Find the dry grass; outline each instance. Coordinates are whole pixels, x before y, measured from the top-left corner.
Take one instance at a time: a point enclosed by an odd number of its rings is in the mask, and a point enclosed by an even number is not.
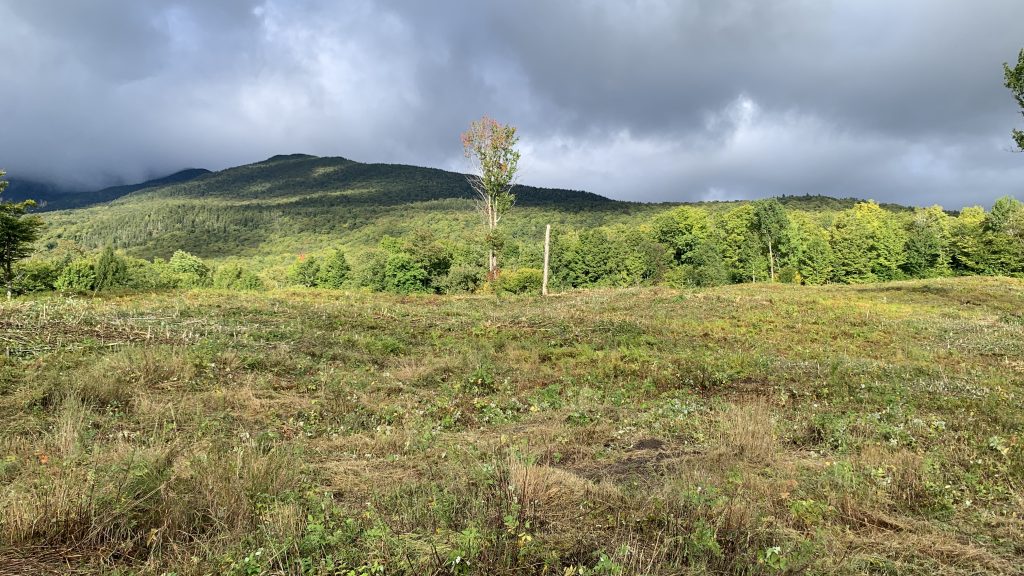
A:
[[[0,357],[0,561],[45,573],[65,557],[64,571],[152,575],[259,574],[371,576],[379,563],[390,574],[533,574],[642,575],[719,574],[1013,574],[1024,554],[1024,451],[1020,435],[1024,380],[1014,368],[1024,355],[1024,325],[1000,320],[1024,303],[1024,284],[1009,280],[967,279],[866,287],[737,286],[698,292],[664,290],[598,291],[547,299],[415,298],[346,294],[337,302],[320,293],[138,295],[119,299],[0,303],[0,318],[28,352]]]
[[[759,464],[769,464],[779,453],[779,444],[775,428],[776,424],[769,405],[765,401],[756,400],[748,404],[730,405],[722,412],[720,419],[720,447],[729,454],[749,462]]]
[[[509,462],[509,489],[513,496],[523,507],[523,514],[545,524],[555,531],[571,530],[581,519],[581,512],[586,506],[595,504],[612,507],[623,500],[621,493],[615,485],[606,481],[598,484],[565,470],[547,466],[528,463],[517,457],[512,457]]]

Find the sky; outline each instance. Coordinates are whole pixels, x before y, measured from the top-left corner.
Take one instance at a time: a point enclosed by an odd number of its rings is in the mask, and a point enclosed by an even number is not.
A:
[[[520,182],[535,185],[588,190],[617,199],[662,201],[753,198],[784,194],[823,194],[917,205],[986,205],[1004,194],[1024,199],[1024,154],[1012,154],[1011,128],[1024,126],[1024,119],[1003,83],[1002,65],[1024,48],[1022,0],[522,0],[515,2],[430,0],[0,0],[0,167],[12,176],[85,189],[139,181],[189,167],[221,169],[287,153],[342,156],[359,161],[411,164],[466,171],[458,135],[483,114],[518,127],[522,157]]]

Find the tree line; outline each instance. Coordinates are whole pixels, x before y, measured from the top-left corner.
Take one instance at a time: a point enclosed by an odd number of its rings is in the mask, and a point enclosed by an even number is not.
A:
[[[644,285],[703,286],[749,282],[783,282],[800,284],[859,283],[976,274],[1024,277],[1024,205],[1012,197],[1002,197],[987,212],[981,207],[969,207],[954,215],[937,206],[897,213],[870,201],[839,211],[787,210],[776,198],[745,203],[721,212],[698,206],[682,206],[658,213],[639,224],[562,229],[554,235],[551,276],[554,289]],[[108,247],[97,253],[88,253],[72,240],[62,239],[47,247],[47,258],[23,261],[40,236],[43,220],[29,212],[34,202],[0,202],[0,272],[8,293],[54,290],[80,292],[120,289],[211,288],[256,290],[279,284],[326,288],[356,287],[397,293],[528,292],[540,289],[542,274],[537,244],[508,238],[498,224],[515,202],[514,190],[518,160],[516,128],[483,117],[462,135],[462,145],[474,172],[468,177],[486,222],[484,241],[439,240],[430,228],[419,228],[398,237],[385,235],[375,248],[360,254],[355,268],[339,248],[324,254],[300,255],[288,268],[282,283],[280,270],[237,261],[213,266],[191,253],[178,249],[167,260],[134,258]],[[275,220],[262,210],[212,210],[204,204],[198,211],[179,206],[173,229],[160,229],[161,220],[148,215],[132,226],[119,218],[116,227],[130,246],[157,235],[211,240],[211,233],[236,240]],[[1024,113],[1024,49],[1014,67],[1003,64],[1005,84]],[[1024,131],[1011,131],[1018,149],[1024,150]],[[0,170],[0,195],[7,185]],[[260,186],[240,188],[264,193]],[[499,254],[507,269],[499,268]]]
[[[863,283],[962,275],[1000,275],[1024,277],[1024,203],[1007,196],[996,201],[991,210],[971,206],[953,215],[936,206],[900,212],[887,210],[870,201],[839,211],[810,211],[786,209],[776,198],[741,204],[725,210],[682,205],[659,213],[641,223],[593,227],[564,227],[552,233],[551,284],[554,289],[664,285],[676,287],[696,287],[749,282],[781,282],[798,284]],[[396,237],[386,236],[373,248],[348,254],[338,248],[293,257],[293,262],[264,266],[255,261],[211,262],[179,249],[168,258],[140,259],[110,248],[90,252],[64,239],[40,258],[25,260],[12,265],[12,290],[22,293],[54,290],[68,292],[194,288],[256,290],[288,286],[333,289],[360,289],[398,293],[538,292],[541,278],[540,233],[535,243],[507,239],[490,231],[486,243],[470,235],[463,241],[441,238],[426,226]],[[492,249],[500,254],[505,267],[492,277]]]

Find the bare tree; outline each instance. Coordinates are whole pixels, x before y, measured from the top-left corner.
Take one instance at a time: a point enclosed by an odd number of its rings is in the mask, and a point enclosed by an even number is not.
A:
[[[484,115],[482,119],[471,122],[469,130],[462,134],[462,142],[466,158],[470,160],[472,170],[467,179],[479,198],[479,205],[487,226],[488,260],[488,280],[495,280],[499,272],[497,257],[499,242],[497,233],[498,225],[502,217],[514,205],[515,197],[512,191],[515,186],[520,153],[516,148],[518,141],[515,127],[502,124]]]

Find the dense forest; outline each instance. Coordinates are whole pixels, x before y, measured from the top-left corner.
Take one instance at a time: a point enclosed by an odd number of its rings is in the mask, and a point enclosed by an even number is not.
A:
[[[336,288],[364,288],[377,291],[450,293],[486,291],[529,292],[540,287],[543,225],[552,224],[552,287],[556,289],[649,285],[696,286],[772,281],[807,284],[856,283],[958,275],[1024,275],[1024,206],[1013,198],[1001,198],[989,211],[973,206],[951,214],[940,207],[914,208],[821,197],[784,197],[753,202],[723,202],[680,205],[619,202],[585,192],[516,187],[517,204],[500,234],[487,240],[464,176],[439,170],[293,155],[215,173],[200,173],[137,189],[112,202],[86,208],[46,212],[47,231],[32,258],[18,264],[18,292],[199,287],[258,289],[291,285]],[[503,271],[497,282],[485,282],[485,253],[492,243],[497,249]]]

